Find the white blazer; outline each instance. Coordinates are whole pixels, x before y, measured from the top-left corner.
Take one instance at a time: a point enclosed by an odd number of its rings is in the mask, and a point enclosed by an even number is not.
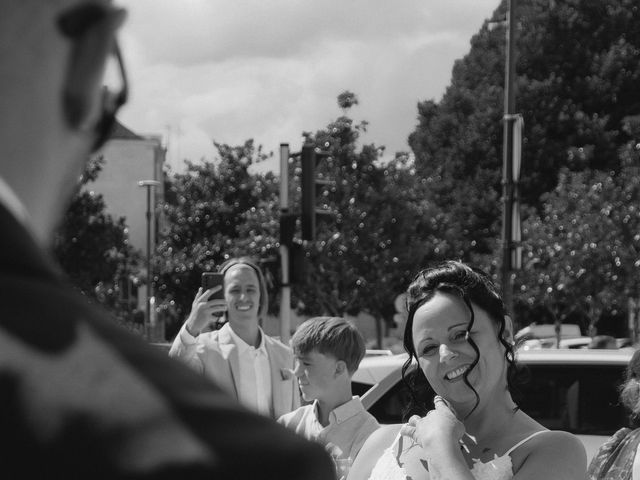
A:
[[[184,324],[174,341],[169,352],[169,356],[180,359],[199,372],[212,379],[230,394],[238,400],[237,381],[240,369],[238,354],[238,350],[232,338],[229,324],[228,323],[216,331],[204,333],[194,338],[187,332]],[[292,351],[288,346],[262,332],[270,364],[272,395],[272,405],[273,417],[277,419],[282,415],[292,411],[300,406],[300,396],[295,377],[291,371],[294,367],[294,360]]]

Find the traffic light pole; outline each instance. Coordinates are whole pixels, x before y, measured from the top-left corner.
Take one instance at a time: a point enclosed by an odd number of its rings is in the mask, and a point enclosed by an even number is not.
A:
[[[280,338],[283,343],[288,344],[290,338],[291,320],[290,303],[291,305],[291,290],[289,274],[290,270],[289,266],[290,258],[289,246],[284,241],[280,241],[280,248],[281,268],[282,274],[280,312]],[[280,146],[280,201],[281,223],[281,231],[283,227],[284,218],[289,214],[288,188],[289,178],[288,170],[289,150],[289,145],[283,142]]]

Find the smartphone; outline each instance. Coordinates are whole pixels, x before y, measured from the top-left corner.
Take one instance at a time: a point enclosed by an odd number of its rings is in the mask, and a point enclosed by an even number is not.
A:
[[[224,299],[224,280],[223,279],[225,274],[216,272],[203,272],[201,279],[203,291],[214,287],[219,286],[223,287],[219,291],[214,293],[210,296],[208,300],[219,299]]]

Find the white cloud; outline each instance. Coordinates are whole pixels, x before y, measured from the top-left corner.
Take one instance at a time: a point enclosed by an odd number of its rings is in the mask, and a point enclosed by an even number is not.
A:
[[[438,99],[449,82],[453,62],[468,52],[470,38],[497,6],[499,0],[404,0],[396,2],[385,0],[326,0],[322,2],[295,0],[122,0],[130,15],[121,37],[132,86],[132,96],[121,117],[122,122],[137,133],[162,133],[169,141],[168,157],[174,169],[182,169],[182,159],[214,159],[213,141],[236,145],[251,137],[266,150],[277,152],[280,142],[289,142],[294,150],[299,148],[302,131],[322,128],[341,113],[336,104],[337,94],[348,89],[357,94],[361,103],[349,113],[356,120],[364,119],[370,122],[369,130],[363,141],[387,146],[387,154],[408,149],[406,139],[415,126],[418,101],[431,98]]]

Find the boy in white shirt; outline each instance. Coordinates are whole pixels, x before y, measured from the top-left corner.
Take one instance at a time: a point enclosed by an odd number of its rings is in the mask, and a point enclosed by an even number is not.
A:
[[[280,417],[277,421],[309,439],[322,443],[333,455],[338,464],[350,463],[355,457],[366,440],[379,426],[375,418],[365,410],[359,398],[352,395],[351,378],[365,354],[364,340],[354,325],[342,318],[332,317],[315,317],[304,322],[296,331],[291,341],[296,363],[294,372],[304,400],[310,403]]]

